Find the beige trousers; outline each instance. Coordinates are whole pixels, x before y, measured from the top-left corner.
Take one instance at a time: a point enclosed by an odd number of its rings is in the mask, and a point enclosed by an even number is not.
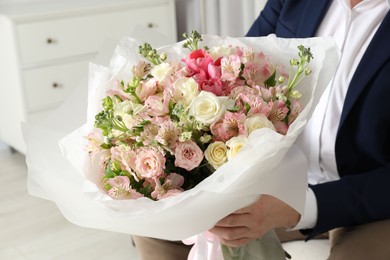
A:
[[[365,260],[369,259],[376,260],[390,260],[390,219],[388,220],[380,221],[352,227],[335,229],[329,232],[329,237],[331,245],[330,255],[328,260]],[[175,242],[136,236],[132,236],[141,260],[186,260],[191,247],[185,245],[179,241]],[[282,230],[276,230],[279,237],[282,242],[297,240],[302,240],[305,238],[300,232],[296,231],[287,232]],[[328,233],[317,237],[320,239],[328,239]]]

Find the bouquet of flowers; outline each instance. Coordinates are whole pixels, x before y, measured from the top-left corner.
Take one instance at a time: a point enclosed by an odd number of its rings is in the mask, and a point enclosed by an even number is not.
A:
[[[157,200],[171,196],[194,187],[235,156],[245,145],[250,134],[257,129],[267,128],[284,135],[302,110],[301,93],[295,88],[311,71],[308,66],[312,56],[309,48],[297,46],[298,59],[291,59],[289,75],[282,64],[273,64],[270,56],[262,52],[256,52],[253,48],[238,46],[225,46],[198,48],[202,39],[199,33],[193,32],[182,45],[191,52],[180,61],[174,60],[169,61],[166,53],[159,53],[147,43],[139,47],[139,53],[147,61],[141,60],[132,69],[132,76],[128,81],[118,80],[113,88],[108,90],[102,101],[102,110],[95,116],[94,129],[88,136],[88,150],[93,161],[102,167],[96,174],[100,177],[100,185],[112,199],[134,199],[145,197]]]
[[[306,157],[292,145],[310,117],[323,91],[333,75],[338,59],[338,52],[333,40],[324,38],[282,39],[273,36],[254,38],[236,38],[201,35],[194,32],[185,41],[156,49],[128,38],[119,44],[108,66],[91,64],[90,69],[86,123],[74,130],[68,126],[85,119],[80,114],[80,95],[76,94],[57,111],[45,125],[25,127],[29,176],[28,182],[30,193],[55,201],[64,216],[74,224],[87,227],[171,240],[183,240],[209,229],[219,220],[234,211],[255,202],[261,194],[270,194],[284,201],[302,213],[307,185]],[[204,236],[198,236],[197,244],[208,243]]]

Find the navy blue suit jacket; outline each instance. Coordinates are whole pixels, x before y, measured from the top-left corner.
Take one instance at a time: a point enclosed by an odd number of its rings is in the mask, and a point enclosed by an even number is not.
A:
[[[388,12],[367,49],[350,83],[343,108],[339,127],[336,139],[335,152],[338,172],[341,177],[340,180],[316,185],[312,187],[318,202],[318,218],[316,226],[309,234],[309,238],[336,227],[351,226],[390,218],[390,15]],[[269,0],[264,9],[250,29],[246,36],[264,36],[273,33],[280,37],[291,38],[299,38],[310,37],[314,35],[332,0]]]

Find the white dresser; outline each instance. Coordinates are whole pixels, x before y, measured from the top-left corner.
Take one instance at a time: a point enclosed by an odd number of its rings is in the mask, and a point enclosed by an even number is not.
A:
[[[23,153],[26,151],[21,131],[21,121],[33,122],[41,118],[54,109],[63,101],[88,73],[88,63],[94,58],[104,42],[107,38],[120,40],[122,37],[129,36],[151,43],[155,47],[175,42],[176,38],[175,0],[39,0],[16,4],[0,4],[0,139],[11,147]]]

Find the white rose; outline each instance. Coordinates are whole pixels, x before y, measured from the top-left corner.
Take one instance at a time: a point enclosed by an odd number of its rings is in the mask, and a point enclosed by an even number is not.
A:
[[[229,148],[227,152],[227,156],[229,160],[233,158],[246,144],[247,142],[247,137],[243,135],[238,136],[234,137],[233,137],[229,140],[226,142],[226,146]]]
[[[245,128],[248,134],[248,135],[254,131],[254,130],[264,128],[269,128],[273,130],[275,130],[275,128],[271,121],[264,115],[262,114],[256,114],[246,119],[245,124]]]
[[[230,47],[226,46],[221,46],[219,47],[212,47],[210,50],[210,54],[214,60],[218,59],[220,57],[225,57],[230,56],[230,55],[235,53],[236,52],[235,48]]]
[[[214,168],[215,169],[217,169],[225,163],[227,162],[227,146],[223,143],[225,142],[217,141],[215,142],[210,144],[205,151],[204,155],[207,160]]]
[[[197,82],[192,78],[183,77],[181,78],[180,78],[175,81],[173,86],[174,88],[173,96],[174,100],[178,101],[182,101],[187,107],[197,95],[198,97],[199,91],[199,87]]]
[[[170,75],[172,71],[172,68],[169,63],[162,63],[153,67],[150,73],[158,82],[164,82],[168,75]]]
[[[228,99],[227,97],[218,97],[214,94],[210,92],[205,91],[201,91],[201,92],[198,96],[194,98],[190,105],[189,110],[189,115],[194,116],[195,120],[207,126],[218,120],[222,116],[226,109],[225,105]]]

